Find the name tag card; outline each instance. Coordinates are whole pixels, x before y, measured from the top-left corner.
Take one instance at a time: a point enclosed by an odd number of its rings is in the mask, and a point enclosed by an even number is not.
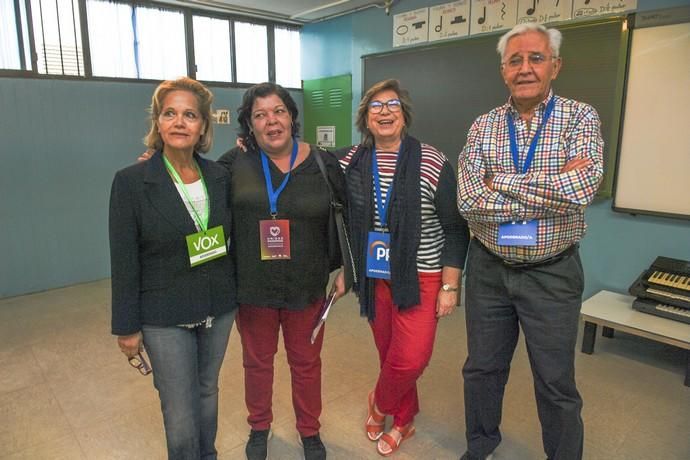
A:
[[[196,266],[226,255],[227,251],[223,228],[221,225],[210,229],[205,232],[200,232],[188,235],[186,238],[191,267]]]
[[[290,231],[289,220],[285,219],[269,219],[260,221],[260,238],[261,260],[290,260]]]
[[[537,243],[537,236],[538,220],[530,220],[532,221],[509,222],[503,223],[499,225],[498,240],[498,245],[509,246],[535,246]]]
[[[390,271],[389,252],[390,242],[390,233],[370,231],[368,235],[367,264],[367,277],[382,279],[390,279],[391,274]]]

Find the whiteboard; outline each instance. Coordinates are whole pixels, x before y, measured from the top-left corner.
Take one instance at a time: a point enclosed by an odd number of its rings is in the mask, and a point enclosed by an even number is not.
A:
[[[622,132],[614,194],[613,208],[618,211],[634,213],[654,214],[690,219],[690,23],[633,29],[629,61]]]

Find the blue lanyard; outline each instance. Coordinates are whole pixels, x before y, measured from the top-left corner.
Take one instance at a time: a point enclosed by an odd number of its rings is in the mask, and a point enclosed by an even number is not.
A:
[[[519,154],[516,137],[514,120],[509,110],[507,113],[507,122],[510,139],[510,146],[513,162],[518,173],[525,174],[530,168],[542,129],[545,126],[549,119],[555,104],[555,97],[552,96],[545,109],[542,121],[531,141],[525,162],[521,171],[519,163]]]
[[[275,218],[277,214],[277,204],[278,198],[287,184],[289,180],[293,166],[297,156],[298,148],[298,141],[293,137],[293,147],[290,159],[289,171],[287,173],[278,189],[274,190],[273,188],[268,161],[268,158],[265,152],[261,148],[260,151],[263,171],[269,200],[271,216]]]
[[[394,179],[390,184],[385,202],[384,203],[381,190],[380,179],[376,151],[374,146],[373,153],[373,174],[376,196],[376,204],[379,214],[380,223],[385,227],[387,224],[387,215],[388,207],[390,203],[394,184]],[[399,156],[402,148],[402,142],[398,152]],[[397,163],[397,156],[396,161]]]

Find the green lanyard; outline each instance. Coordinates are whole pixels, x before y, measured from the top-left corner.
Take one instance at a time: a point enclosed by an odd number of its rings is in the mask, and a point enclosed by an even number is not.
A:
[[[170,163],[164,154],[163,159],[168,172],[174,177],[176,183],[180,185],[184,196],[188,202],[193,212],[194,219],[201,229],[206,233],[208,226],[209,212],[208,191],[202,174],[197,163],[193,162],[196,168],[203,186],[205,197],[205,202],[206,206],[205,213],[202,218],[195,208],[189,196],[185,185],[177,172]]]

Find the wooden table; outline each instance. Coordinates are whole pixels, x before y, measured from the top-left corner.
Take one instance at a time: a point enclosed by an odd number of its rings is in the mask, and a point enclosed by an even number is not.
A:
[[[690,387],[690,324],[683,323],[637,311],[631,308],[634,297],[607,291],[600,291],[582,304],[581,315],[585,323],[582,345],[582,353],[593,354],[595,344],[597,325],[601,325],[603,337],[613,338],[614,330],[618,330],[631,334],[678,347],[686,350],[686,364],[685,385]]]

